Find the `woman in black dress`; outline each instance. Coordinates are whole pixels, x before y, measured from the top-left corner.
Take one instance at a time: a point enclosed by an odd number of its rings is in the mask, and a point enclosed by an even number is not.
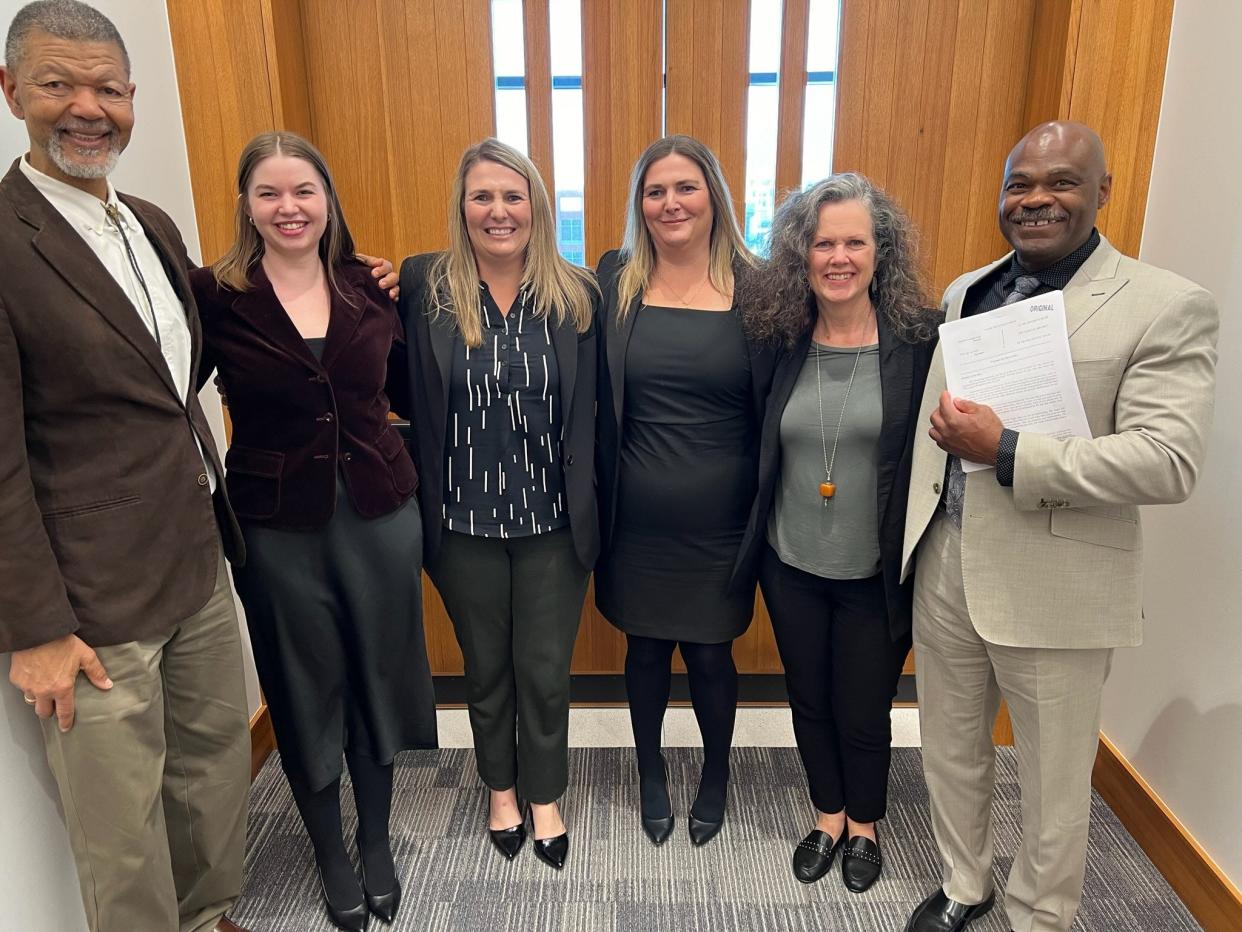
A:
[[[246,540],[247,562],[233,571],[286,776],[312,843],[329,916],[341,929],[365,929],[369,911],[391,922],[402,894],[388,840],[394,757],[399,750],[437,746],[434,698],[422,627],[422,535],[414,467],[399,434],[388,424],[387,359],[402,338],[394,306],[356,256],[327,167],[317,149],[294,133],[263,133],[248,144],[239,161],[235,244],[214,266],[190,273],[205,336],[199,387],[217,368],[234,426],[225,482]],[[350,771],[358,816],[357,842],[362,870],[361,887],[343,841],[339,795],[342,749]]]
[[[796,739],[817,813],[816,827],[793,849],[793,871],[798,881],[813,883],[829,870],[840,847],[845,887],[861,893],[879,877],[883,863],[875,823],[885,815],[891,743],[890,711],[902,665],[911,643],[911,586],[900,583],[902,543],[913,438],[939,314],[926,306],[910,222],[893,200],[862,176],[847,172],[789,196],[776,212],[763,269],[747,283],[745,301],[749,332],[781,343],[762,435],[758,495],[743,549],[742,566],[756,565],[785,671]]]
[[[598,293],[590,273],[567,262],[557,253],[551,204],[537,169],[522,153],[490,138],[464,152],[453,187],[448,251],[411,257],[402,264],[400,312],[406,328],[429,573],[444,600],[463,654],[478,774],[489,789],[489,838],[507,859],[515,857],[526,836],[519,797],[530,804],[537,857],[558,870],[566,862],[569,840],[557,803],[567,787],[570,665],[589,573],[598,553],[599,532],[593,473],[596,361],[594,317]]]
[[[632,172],[624,247],[601,258],[599,274],[604,301],[599,419],[599,465],[604,551],[596,575],[596,603],[602,614],[627,635],[626,680],[638,762],[643,826],[656,845],[666,840],[674,825],[659,735],[670,692],[672,652],[678,647],[686,664],[693,706],[704,744],[704,766],[688,824],[693,844],[706,844],[723,825],[737,689],[731,642],[748,628],[754,607],[754,577],[733,572],[755,490],[759,424],[771,369],[771,353],[747,342],[733,298],[736,280],[752,268],[718,161],[706,146],[687,136],[668,136],[648,146]]]

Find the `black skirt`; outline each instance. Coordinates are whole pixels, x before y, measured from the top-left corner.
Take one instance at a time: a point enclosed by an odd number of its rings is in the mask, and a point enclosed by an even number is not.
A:
[[[422,530],[416,497],[381,518],[364,519],[355,511],[339,477],[335,514],[324,528],[311,531],[278,530],[255,525],[242,526],[248,554],[245,566],[234,570],[235,583],[245,611],[260,682],[269,708],[285,773],[315,791],[340,776],[342,749],[389,764],[399,750],[437,747],[435,704],[422,623]]]

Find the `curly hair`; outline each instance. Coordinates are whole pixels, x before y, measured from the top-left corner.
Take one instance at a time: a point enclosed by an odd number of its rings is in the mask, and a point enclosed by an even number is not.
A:
[[[890,196],[859,173],[839,173],[817,183],[805,191],[791,193],[777,209],[768,238],[766,256],[759,270],[746,281],[739,305],[743,308],[743,320],[752,339],[793,345],[814,323],[817,305],[806,274],[808,250],[818,227],[820,208],[825,204],[858,200],[869,210],[876,244],[875,270],[870,289],[872,302],[900,339],[913,343],[930,340],[935,333],[937,314],[929,308],[923,278],[917,259],[917,234],[907,215]]]

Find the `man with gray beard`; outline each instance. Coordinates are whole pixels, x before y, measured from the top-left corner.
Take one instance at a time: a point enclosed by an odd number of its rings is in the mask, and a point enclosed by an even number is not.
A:
[[[237,930],[224,916],[241,889],[249,742],[238,625],[223,557],[243,558],[240,534],[218,480],[223,473],[206,420],[192,389],[202,339],[186,275],[190,259],[169,216],[147,202],[115,192],[107,178],[129,139],[134,119],[130,63],[122,39],[108,18],[76,0],[42,0],[20,9],[9,28],[0,76],[9,110],[26,124],[31,147],[0,182],[0,651],[12,652],[10,678],[42,721],[49,764],[59,786],[88,922],[98,932]]]

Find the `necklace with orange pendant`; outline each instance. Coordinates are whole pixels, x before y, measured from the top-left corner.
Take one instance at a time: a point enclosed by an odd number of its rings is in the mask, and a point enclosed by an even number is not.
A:
[[[844,395],[834,435],[834,440],[830,454],[827,445],[823,414],[822,382],[820,358],[824,351],[812,341],[812,346],[815,354],[818,410],[825,471],[825,480],[818,485],[823,502],[826,506],[835,495],[838,486],[832,479],[832,473],[844,418],[846,407],[858,367],[859,360],[865,344],[858,346]]]

